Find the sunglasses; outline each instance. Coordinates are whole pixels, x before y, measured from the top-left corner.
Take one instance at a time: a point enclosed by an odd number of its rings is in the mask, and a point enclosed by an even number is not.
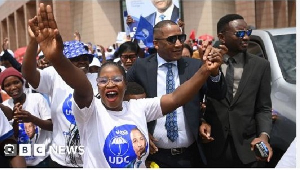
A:
[[[137,55],[136,54],[132,54],[130,55],[121,55],[121,58],[127,60],[129,59],[132,60],[137,58]]]
[[[107,85],[110,80],[114,85],[115,83],[115,85],[122,82],[124,78],[122,77],[124,76],[119,75],[117,76],[113,76],[112,78],[104,77],[98,77],[96,80],[98,85],[103,85],[101,86]]]
[[[249,30],[240,30],[235,32],[236,37],[241,38],[243,38],[245,35],[246,33],[248,37],[249,36],[250,36],[252,32],[252,29],[247,29]]]
[[[166,38],[156,38],[156,40],[165,40],[172,44],[175,44],[177,40],[177,38],[180,42],[181,43],[183,44],[185,42],[186,38],[186,34],[182,34],[180,35],[176,35],[170,36]]]

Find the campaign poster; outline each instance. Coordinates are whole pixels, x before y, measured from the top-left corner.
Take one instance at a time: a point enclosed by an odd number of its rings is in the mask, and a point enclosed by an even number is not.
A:
[[[142,16],[153,26],[161,20],[171,20],[175,22],[177,22],[180,17],[180,11],[179,0],[126,0],[126,5],[127,11],[123,14],[125,19],[128,16],[124,16],[126,15],[130,15],[134,20],[134,22],[130,24],[128,29],[130,29],[131,30],[126,30],[126,32],[135,32],[141,15]]]

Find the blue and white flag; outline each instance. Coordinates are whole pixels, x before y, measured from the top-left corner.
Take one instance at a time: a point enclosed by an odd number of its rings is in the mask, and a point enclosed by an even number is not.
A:
[[[140,16],[140,18],[135,34],[134,38],[140,40],[142,40],[145,46],[150,47],[150,48],[153,47],[153,27],[144,17]]]

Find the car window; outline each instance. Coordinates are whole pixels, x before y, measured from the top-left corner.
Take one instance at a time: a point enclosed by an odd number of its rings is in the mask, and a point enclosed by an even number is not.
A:
[[[272,40],[276,50],[278,61],[282,71],[284,75],[285,80],[291,83],[295,84],[296,82],[296,34],[287,34],[285,35],[281,35],[273,36]]]

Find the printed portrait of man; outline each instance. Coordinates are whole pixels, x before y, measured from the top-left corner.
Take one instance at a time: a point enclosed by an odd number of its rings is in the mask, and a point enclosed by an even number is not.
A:
[[[36,126],[31,122],[27,122],[29,123],[24,123],[25,131],[28,137],[31,139],[35,136],[35,132]]]
[[[150,15],[145,17],[146,20],[154,26],[154,25],[163,20],[171,20],[175,22],[179,19],[179,8],[176,6],[174,4],[172,0],[151,0],[156,9],[156,11],[151,14]]]
[[[147,145],[146,140],[147,140],[142,132],[137,128],[133,128],[130,133],[130,136],[132,144],[133,149],[137,157],[136,159],[131,162],[125,167],[130,168],[139,168],[140,165],[142,161],[141,162],[141,158],[145,155],[146,155],[146,149]]]

